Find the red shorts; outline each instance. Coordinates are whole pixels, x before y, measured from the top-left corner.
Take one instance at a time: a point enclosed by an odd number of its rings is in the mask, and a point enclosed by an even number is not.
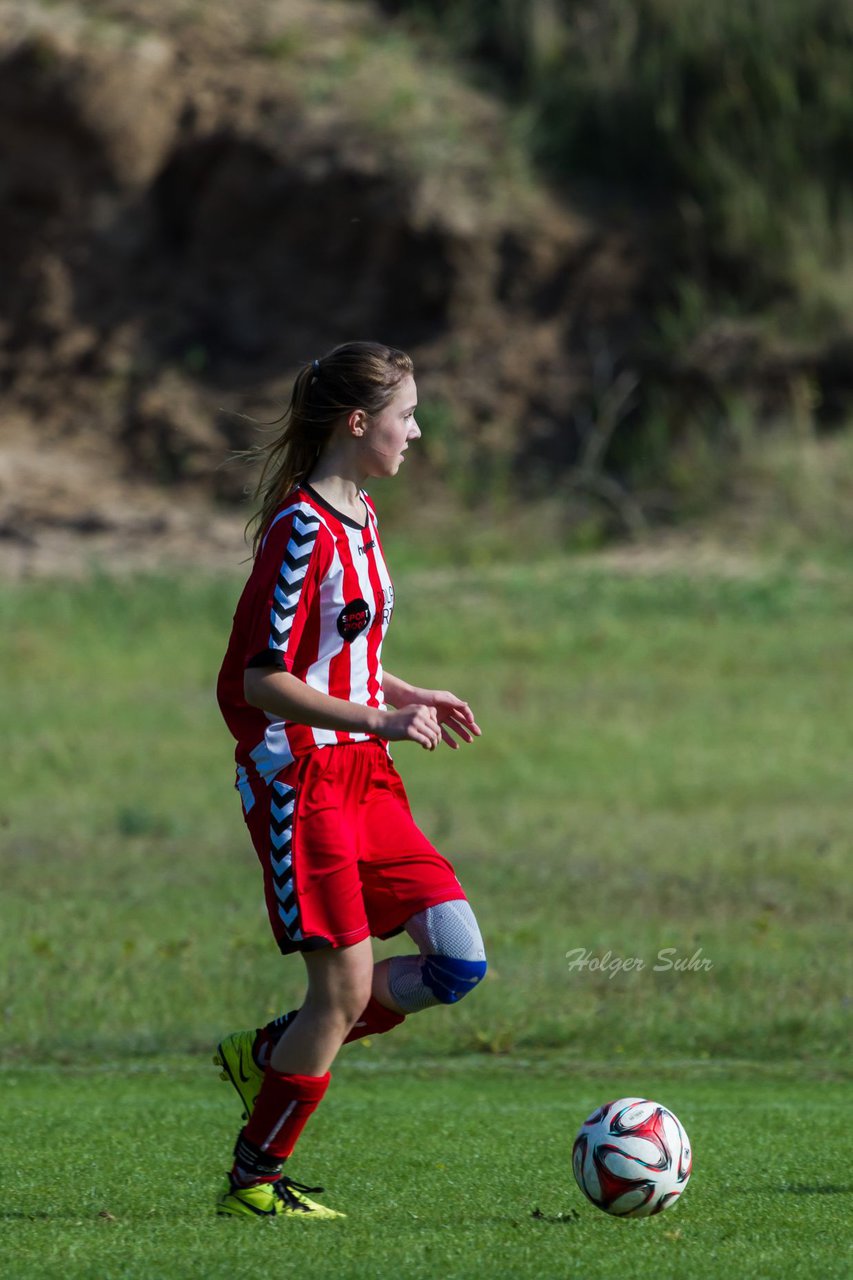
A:
[[[371,935],[384,938],[400,932],[412,914],[439,903],[466,897],[450,863],[434,848],[413,822],[403,784],[384,747],[375,741],[317,748],[281,771],[248,812],[246,821],[264,873],[265,897],[274,934],[282,952],[352,945]]]

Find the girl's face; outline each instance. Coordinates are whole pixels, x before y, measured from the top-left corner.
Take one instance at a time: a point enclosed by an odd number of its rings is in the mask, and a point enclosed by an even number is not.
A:
[[[360,439],[360,461],[365,469],[365,474],[372,477],[392,476],[396,474],[403,460],[403,456],[409,442],[419,438],[421,433],[415,419],[415,412],[417,405],[417,392],[414,378],[407,374],[401,380],[391,400],[379,414],[364,419],[364,429]]]

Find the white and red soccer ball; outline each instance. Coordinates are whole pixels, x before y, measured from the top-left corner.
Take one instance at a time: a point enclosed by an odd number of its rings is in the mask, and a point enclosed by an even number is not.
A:
[[[687,1134],[674,1114],[656,1102],[638,1098],[623,1098],[600,1106],[582,1125],[574,1142],[572,1160],[575,1177],[582,1191],[597,1207],[614,1216],[638,1218],[659,1213],[677,1202],[686,1185],[692,1171],[692,1152]]]

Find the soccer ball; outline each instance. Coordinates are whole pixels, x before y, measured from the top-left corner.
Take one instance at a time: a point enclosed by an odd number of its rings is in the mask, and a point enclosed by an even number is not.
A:
[[[674,1114],[656,1102],[637,1098],[623,1098],[600,1106],[581,1126],[574,1143],[572,1157],[574,1175],[582,1191],[599,1208],[612,1215],[623,1217],[644,1217],[659,1213],[677,1202],[692,1172],[692,1152],[687,1134]]]

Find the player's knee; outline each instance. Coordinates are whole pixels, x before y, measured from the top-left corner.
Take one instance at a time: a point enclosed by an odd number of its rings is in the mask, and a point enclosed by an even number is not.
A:
[[[347,1024],[348,1029],[359,1018],[371,996],[373,973],[372,953],[368,953],[367,958],[353,949],[341,948],[333,954],[329,954],[310,976],[308,991],[303,1007],[308,1008],[324,1019]]]
[[[356,980],[350,983],[339,995],[339,1009],[351,1026],[361,1016],[371,996],[372,985],[370,975],[366,979]]]
[[[424,959],[422,978],[424,985],[429,988],[440,1003],[447,1004],[456,1003],[476,987],[483,978],[487,969],[486,958],[471,960],[458,959],[444,955],[427,955]]]

